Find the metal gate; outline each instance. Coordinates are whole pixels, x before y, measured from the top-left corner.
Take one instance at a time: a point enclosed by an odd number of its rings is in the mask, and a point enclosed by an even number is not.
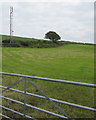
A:
[[[36,85],[31,81],[33,80],[29,80],[32,78],[33,79],[48,81],[53,82],[63,83],[76,85],[80,86],[89,87],[96,88],[96,84],[92,84],[86,83],[77,82],[62,80],[56,79],[52,79],[40,77],[32,76],[17,74],[10,73],[0,72],[0,74],[4,75],[8,75],[22,77],[22,79],[21,79],[18,81],[17,81],[13,84],[7,87],[0,85],[0,88],[2,88],[2,93],[6,91],[7,90],[13,91],[24,94],[24,102],[19,101],[6,97],[2,95],[0,96],[3,100],[4,99],[15,102],[16,103],[23,105],[23,113],[14,110],[1,105],[0,106],[2,108],[9,111],[17,114],[22,116],[24,118],[31,119],[35,120],[36,119],[31,116],[28,116],[26,113],[26,107],[27,107],[41,111],[45,113],[47,113],[54,116],[65,119],[71,120],[72,118],[60,107],[56,104],[56,102],[58,103],[65,104],[71,106],[72,106],[83,109],[96,112],[96,109],[94,108],[89,107],[76,104],[67,102],[65,101],[54,99],[49,97]],[[61,112],[59,113],[63,113],[63,115],[57,114],[53,112],[48,111],[44,109],[42,109],[32,105],[26,103],[26,95],[32,96],[44,99],[50,101],[51,104],[57,108],[55,109],[57,109]],[[42,94],[42,96],[40,95],[35,94],[27,92],[26,89],[26,81],[27,81]],[[24,91],[19,90],[11,88],[14,86],[20,83],[22,81],[24,81]],[[5,114],[0,114],[0,116],[4,117],[2,118],[6,118],[12,120],[14,120],[8,116],[4,115]]]

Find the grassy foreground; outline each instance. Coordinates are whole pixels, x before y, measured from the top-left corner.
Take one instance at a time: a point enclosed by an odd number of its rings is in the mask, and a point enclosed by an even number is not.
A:
[[[94,83],[94,49],[93,45],[87,45],[72,44],[68,45],[65,45],[61,47],[55,48],[7,48],[3,48],[2,53],[3,54],[2,63],[3,69],[2,67],[3,72],[16,73],[43,77],[60,79],[73,81],[77,81],[90,83]],[[37,80],[31,80],[38,86],[50,97],[70,102],[88,106],[94,107],[94,89],[90,88],[83,87],[71,85],[57,83],[53,83],[45,81]],[[59,104],[68,114],[74,118],[92,118],[94,117],[94,113],[89,111],[76,108],[65,105]],[[50,105],[51,104],[47,101],[33,97],[28,96],[27,99],[27,103],[49,110],[58,113],[60,112],[57,109]],[[36,110],[31,110],[27,108],[28,115],[30,115],[37,118],[52,118],[54,117],[43,113]],[[10,85],[20,79],[17,77],[3,76],[3,85],[6,86]],[[14,93],[16,92],[6,92],[5,95],[15,99],[23,101],[23,95],[19,94]],[[18,111],[22,111],[22,106],[16,104],[10,105],[13,103],[5,101],[2,103],[7,105],[5,106],[9,106],[13,108]],[[40,94],[37,90],[28,83],[27,82],[28,91],[33,93]],[[22,83],[18,84],[20,85],[13,87],[17,89],[23,90]],[[3,111],[7,114],[11,116],[10,112]],[[17,117],[19,116],[14,116]]]

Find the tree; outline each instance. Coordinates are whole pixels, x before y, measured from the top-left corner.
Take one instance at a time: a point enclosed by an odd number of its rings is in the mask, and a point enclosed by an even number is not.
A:
[[[61,39],[61,38],[57,33],[53,31],[50,31],[45,34],[45,38],[48,39],[52,40],[54,42],[58,41],[57,40]]]

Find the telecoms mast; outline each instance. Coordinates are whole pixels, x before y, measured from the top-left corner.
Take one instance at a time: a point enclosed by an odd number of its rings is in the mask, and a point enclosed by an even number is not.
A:
[[[10,10],[10,44],[12,42],[13,30],[13,7],[11,5]]]

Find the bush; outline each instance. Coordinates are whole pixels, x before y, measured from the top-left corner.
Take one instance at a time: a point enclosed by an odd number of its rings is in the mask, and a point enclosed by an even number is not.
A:
[[[10,40],[3,40],[2,43],[10,43]]]
[[[19,41],[13,40],[10,44],[10,40],[3,40],[2,42],[2,46],[5,47],[21,47],[21,43],[20,45]]]
[[[31,41],[25,40],[13,40],[10,44],[10,40],[3,40],[2,42],[2,46],[5,47],[25,47],[38,48],[44,48],[57,47],[62,45],[65,43],[57,42],[55,44],[55,42],[44,40],[29,40]]]

